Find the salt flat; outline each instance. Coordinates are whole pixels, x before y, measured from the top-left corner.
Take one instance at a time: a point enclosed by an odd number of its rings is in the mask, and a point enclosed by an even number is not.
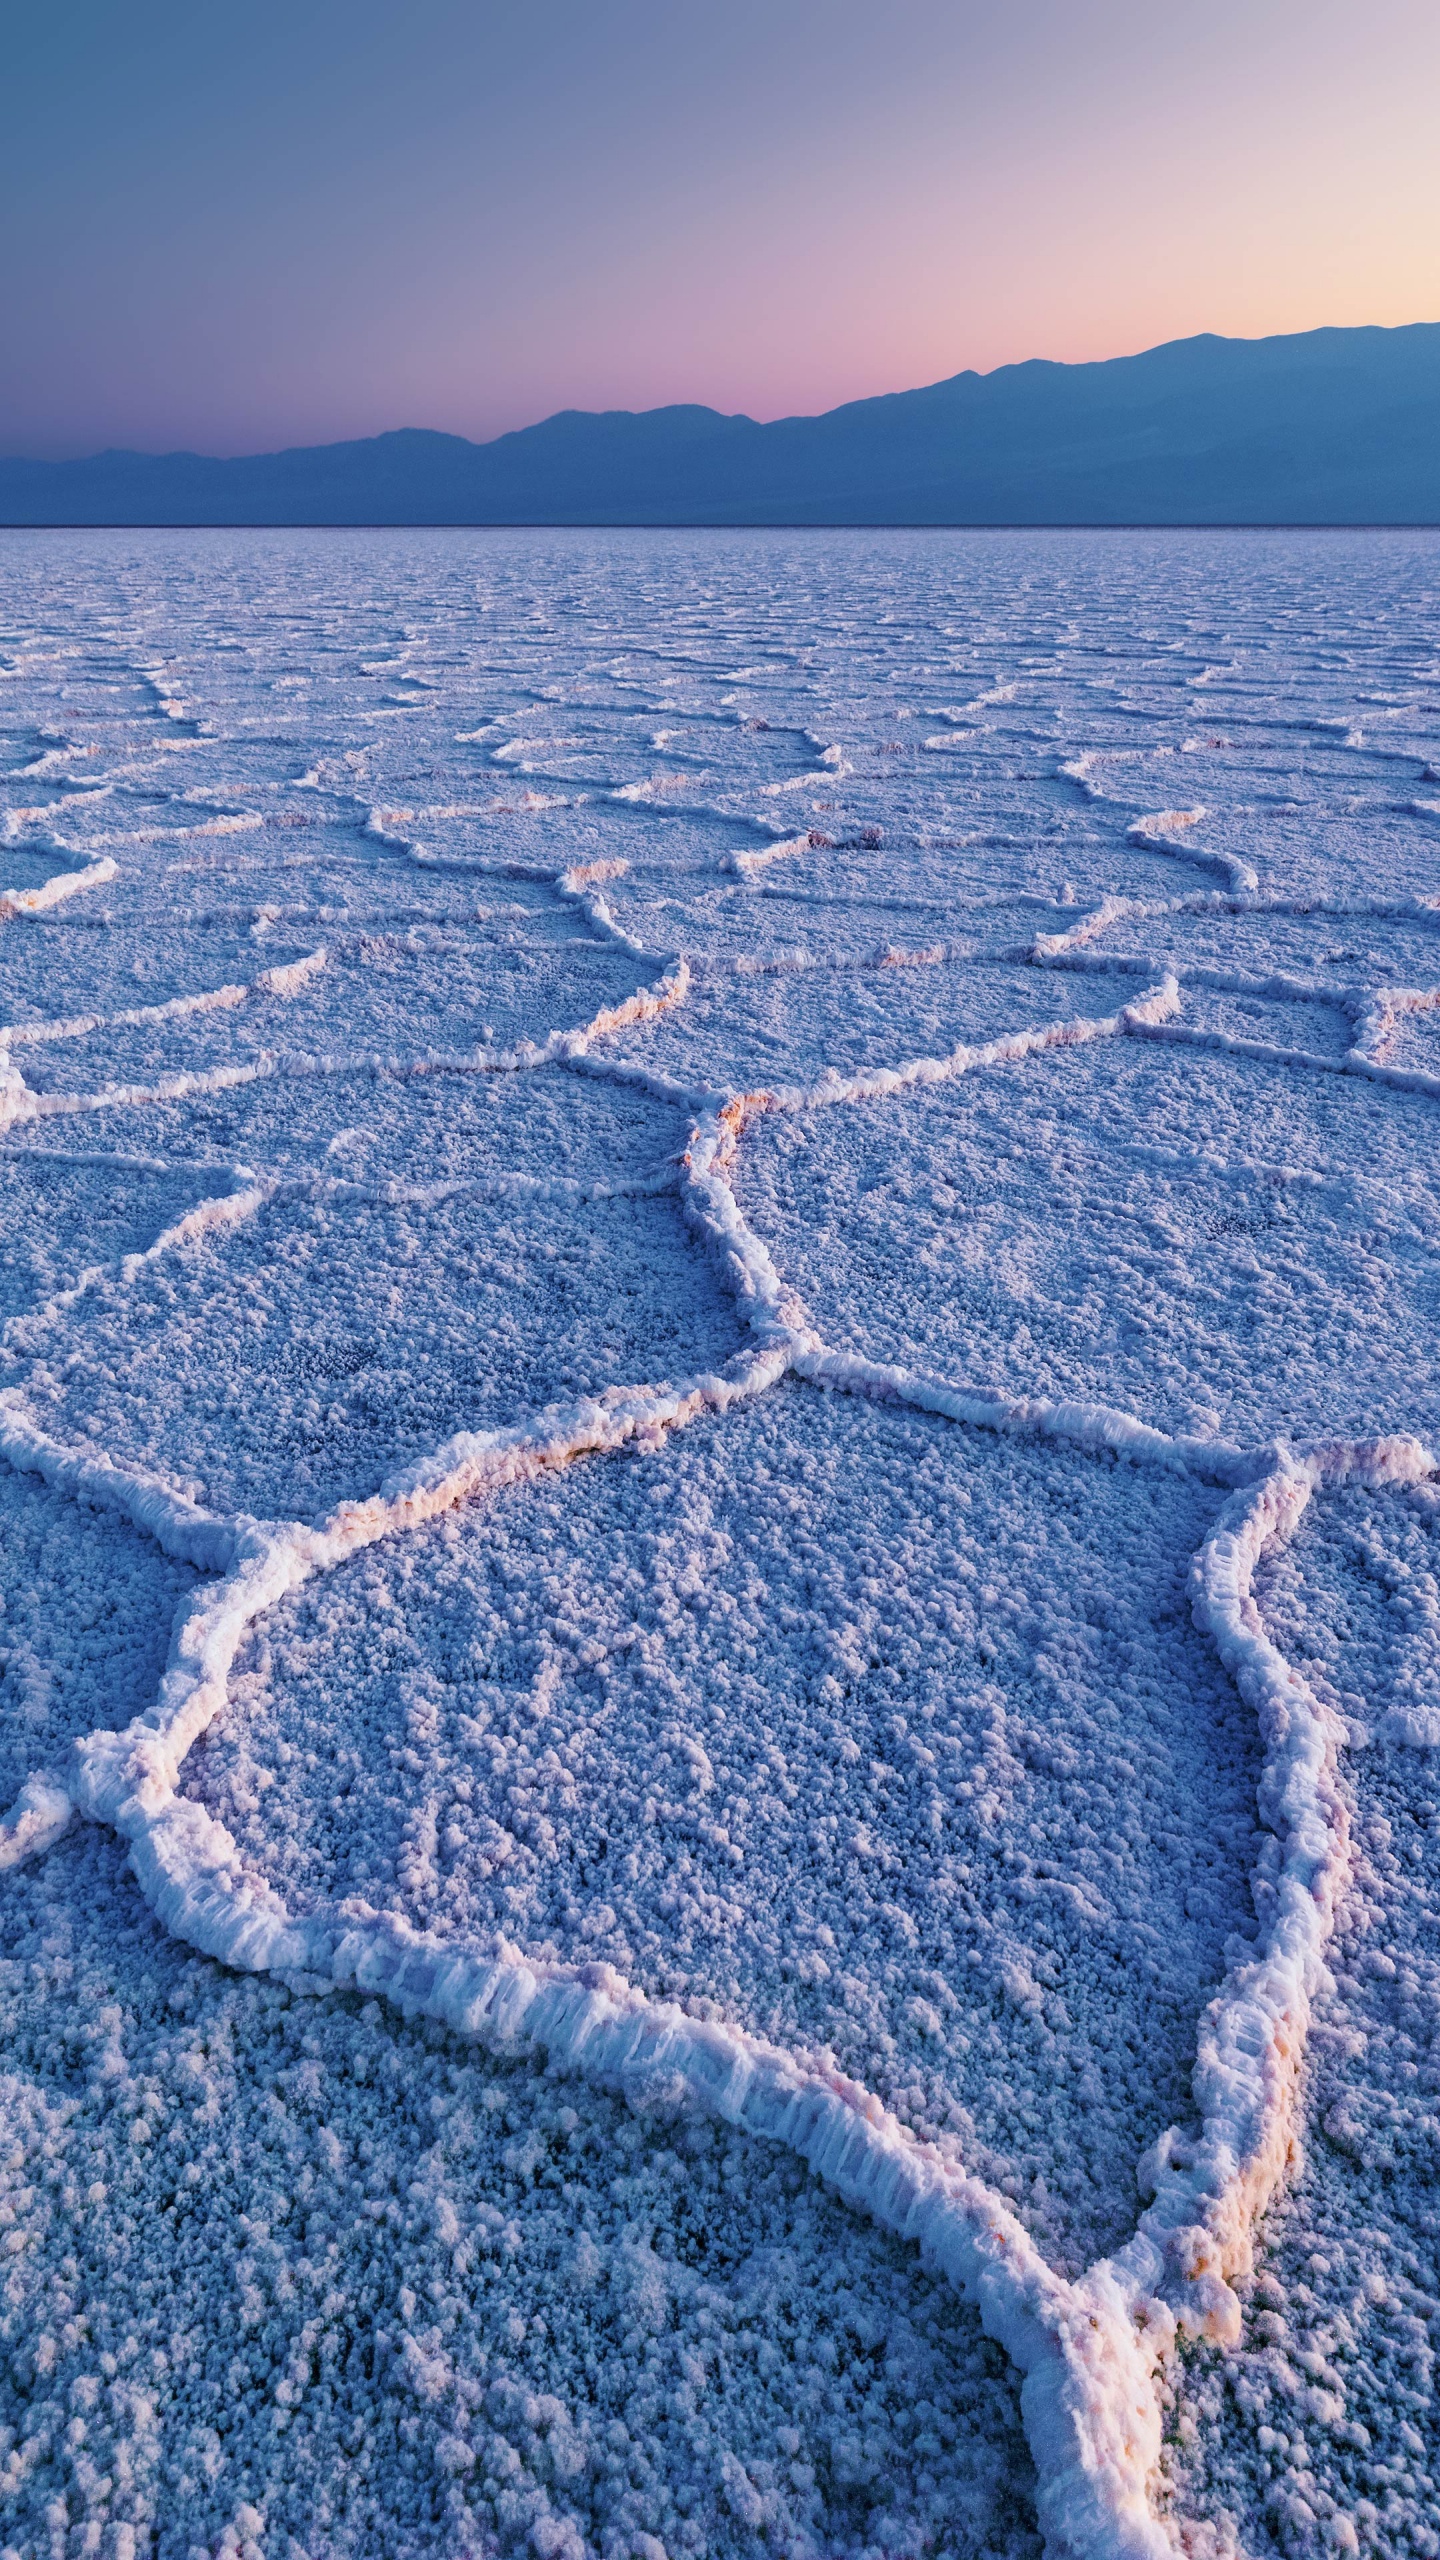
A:
[[[3,2224],[0,2555],[326,2560],[333,2554],[734,2555],[1440,2553],[1440,2215],[1440,1365],[1440,540],[1430,534],[12,534],[0,538],[0,1790]]]

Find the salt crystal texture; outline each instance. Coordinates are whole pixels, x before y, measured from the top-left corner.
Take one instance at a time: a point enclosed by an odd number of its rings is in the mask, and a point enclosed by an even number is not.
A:
[[[1437,548],[1430,535],[16,535],[7,545],[0,788],[0,1436],[4,2123],[4,2552],[184,2553],[1003,2554],[1118,2560],[1253,2546],[1436,2553],[1435,1979],[1422,1919],[1440,1897],[1440,1412],[1437,1401],[1440,894],[1433,815]]]

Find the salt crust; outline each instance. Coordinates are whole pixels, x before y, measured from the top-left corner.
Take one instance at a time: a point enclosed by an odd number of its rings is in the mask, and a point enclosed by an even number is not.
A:
[[[0,2001],[7,2042],[7,2203],[29,2245],[8,2260],[0,2325],[13,2444],[1,2468],[12,2547],[47,2546],[46,2508],[62,2495],[162,2551],[352,2552],[409,2560],[418,2552],[665,2549],[742,2560],[762,2542],[802,2551],[954,2552],[959,2560],[1037,2560],[1030,2467],[1011,2369],[946,2280],[824,2192],[794,2156],[692,2115],[643,2111],[527,2062],[504,2063],[362,1995],[293,1996],[275,1981],[226,1973],[167,1935],[142,1903],[108,1833],[80,1824],[57,1852],[6,1880]]]
[[[1134,2227],[1133,2165],[1160,2126],[1187,2111],[1197,2018],[1223,1968],[1226,1933],[1248,1929],[1258,1842],[1254,1721],[1189,1618],[1185,1570],[1215,1501],[1197,1481],[1023,1438],[981,1440],[909,1405],[831,1395],[792,1381],[629,1462],[572,1470],[360,1555],[279,1603],[235,1660],[228,1713],[186,1765],[185,1786],[298,1914],[355,1894],[449,1940],[485,1944],[494,1929],[544,1962],[605,1961],[634,1985],[863,2082],[902,2123],[1002,2191],[1052,2265],[1074,2276]]]
[[[1432,1506],[1355,1486],[1309,1508],[1292,1543],[1265,1559],[1255,1593],[1275,1642],[1303,1658],[1311,1687],[1348,1729],[1338,1777],[1351,1828],[1351,1878],[1337,1916],[1309,2038],[1304,2146],[1267,2222],[1261,2265],[1247,2295],[1243,2341],[1189,2394],[1189,2443],[1176,2443],[1185,2508],[1202,2518],[1267,2512],[1285,2545],[1346,2548],[1347,2529],[1375,2553],[1435,2560],[1437,2499],[1434,2376],[1440,2317],[1433,2276],[1436,2141],[1437,1879],[1440,1875],[1440,1657],[1434,1639],[1436,1542]]]
[[[1303,1438],[1411,1426],[1432,1437],[1440,1425],[1431,1353],[1436,1186],[1429,1100],[1382,1094],[1362,1081],[1281,1070],[1247,1057],[1216,1058],[1195,1111],[1195,1060],[1176,1045],[1136,1041],[1051,1050],[1024,1070],[877,1101],[865,1114],[811,1110],[756,1119],[736,1170],[736,1193],[831,1342],[880,1360],[948,1371],[963,1361],[1010,1391],[1105,1398],[1176,1430],[1200,1429],[1246,1443],[1276,1428]]]
[[[1314,1494],[1354,1486],[1430,1493],[1436,1457],[1409,1435],[1245,1450],[1205,1436],[1174,1435],[1094,1401],[995,1396],[827,1346],[741,1211],[729,1175],[753,1118],[875,1101],[1094,1041],[1151,1041],[1231,1053],[1290,1070],[1349,1074],[1432,1099],[1440,1078],[1384,1061],[1394,1020],[1435,1000],[1426,989],[1382,989],[1354,1010],[1355,1040],[1342,1059],[1187,1025],[1174,968],[1107,1015],[1051,1022],[931,1058],[755,1092],[696,1094],[597,1045],[685,1002],[688,966],[678,957],[633,995],[582,1025],[507,1048],[405,1062],[402,1072],[524,1073],[545,1066],[633,1085],[695,1114],[678,1176],[681,1208],[732,1295],[749,1343],[729,1360],[664,1388],[613,1387],[506,1429],[464,1433],[313,1523],[223,1516],[155,1474],[51,1438],[12,1389],[0,1401],[0,1447],[12,1466],[152,1537],[164,1554],[210,1578],[181,1607],[157,1701],[122,1730],[85,1736],[66,1767],[32,1772],[0,1829],[0,1860],[12,1866],[50,1846],[77,1815],[120,1832],[143,1895],[171,1935],[239,1970],[273,1974],[297,1992],[361,1989],[502,2055],[530,2050],[634,2100],[655,2094],[790,2149],[846,2202],[908,2241],[971,2298],[1020,2371],[1041,2530],[1056,2554],[1156,2555],[1175,2546],[1149,2495],[1162,2450],[1156,2368],[1182,2334],[1234,2344],[1241,2326],[1235,2283],[1251,2266],[1253,2229],[1290,2159],[1304,2039],[1348,1858],[1346,1813],[1334,1772],[1343,1726],[1266,1634],[1253,1594],[1261,1560],[1288,1544]],[[360,1550],[498,1487],[723,1413],[791,1375],[823,1390],[907,1403],[971,1429],[1051,1438],[1214,1483],[1228,1495],[1194,1562],[1194,1617],[1257,1717],[1265,1755],[1259,1805],[1271,1839],[1255,1888],[1261,1935],[1232,1964],[1203,2021],[1195,2078],[1199,2129],[1161,2134],[1141,2167],[1153,2197],[1129,2243],[1072,2283],[1055,2274],[1000,2195],[912,2137],[857,2082],[808,2068],[758,2039],[646,1999],[604,1965],[543,1965],[512,1949],[466,1949],[359,1906],[297,1916],[243,1863],[228,1832],[178,1788],[184,1756],[222,1708],[239,1644],[277,1598]],[[183,1101],[264,1074],[337,1074],[355,1061],[297,1056],[67,1095],[34,1095],[8,1056],[0,1104],[11,1127],[59,1113]],[[1129,838],[1141,850],[1223,871],[1232,913],[1262,905],[1254,866],[1195,841],[1200,808],[1136,819]],[[573,863],[549,875],[600,936],[644,956],[599,888],[620,866]],[[1026,956],[1034,966],[1089,966],[1095,943],[1135,902],[1111,899],[1069,932],[1037,936]],[[258,1205],[254,1184],[202,1203],[148,1249],[156,1257]],[[144,677],[178,748],[202,732],[163,668]],[[104,873],[102,866],[0,900],[11,924]],[[1434,901],[1331,904],[1328,913],[1421,919]],[[1202,982],[1285,999],[1300,988],[1209,973]],[[419,864],[430,857],[379,812],[371,829]],[[1060,768],[1094,797],[1103,757],[1080,756]],[[632,803],[654,793],[632,783],[612,794]]]

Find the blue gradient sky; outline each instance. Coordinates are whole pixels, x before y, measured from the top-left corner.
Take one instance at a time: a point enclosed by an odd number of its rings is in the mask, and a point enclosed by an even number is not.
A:
[[[1433,0],[1207,0],[1204,9],[1157,0],[575,0],[33,0],[9,20],[3,63],[0,451],[63,454],[115,443],[239,452],[421,423],[484,437],[567,405],[637,407],[683,398],[772,417],[1039,353],[1077,359],[1119,353],[1206,327],[1245,336],[1322,324],[1440,319],[1440,11]]]

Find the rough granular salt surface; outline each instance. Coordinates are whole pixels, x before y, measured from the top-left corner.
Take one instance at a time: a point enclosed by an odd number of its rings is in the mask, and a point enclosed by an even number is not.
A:
[[[102,1165],[38,1153],[32,1157],[0,1157],[0,1327],[16,1316],[45,1307],[90,1269],[120,1262],[128,1255],[144,1252],[159,1231],[185,1215],[215,1188],[216,1177],[145,1161]]]
[[[1249,1920],[1258,1747],[1249,1718],[1189,1620],[1185,1572],[1216,1505],[1210,1491],[1113,1461],[957,1434],[940,1420],[796,1387],[639,1457],[570,1472],[361,1557],[277,1607],[238,1664],[230,1708],[187,1768],[187,1782],[297,1907],[353,1893],[460,1939],[502,1932],[533,1955],[608,1960],[644,1987],[841,2063],[920,2131],[986,2167],[1065,2264],[1079,2267],[1133,2224],[1138,2155],[1186,2105],[1198,2012],[1223,1965],[1223,1939]]]
[[[431,1199],[385,1201],[341,1180],[325,1193],[252,1200],[158,1262],[102,1279],[54,1320],[25,1327],[31,1407],[46,1428],[182,1482],[219,1510],[308,1517],[375,1488],[391,1470],[463,1430],[503,1427],[564,1393],[600,1391],[610,1380],[679,1377],[728,1357],[737,1337],[734,1311],[670,1197],[571,1198],[480,1188]]]
[[[1207,1061],[1138,1039],[1089,1044],[974,1072],[921,1094],[759,1120],[738,1165],[737,1195],[827,1338],[863,1352],[1020,1394],[1099,1398],[1176,1430],[1216,1431],[1247,1444],[1279,1429],[1304,1437],[1440,1427],[1433,1315],[1440,1301],[1435,1101],[1344,1076],[1311,1076],[1226,1056]]]
[[[1013,2375],[948,2285],[821,2193],[788,2156],[691,2120],[639,2120],[622,2105],[523,2065],[499,2067],[352,1996],[320,2004],[224,1972],[167,1940],[141,1904],[112,1841],[87,1829],[11,1886],[0,1914],[4,2143],[0,2158],[0,2486],[7,2552],[150,2550],[158,2560],[335,2555],[634,2553],[956,2555],[956,2560],[1038,2560]]]
[[[896,928],[866,954],[867,965],[838,972],[802,941],[790,957],[699,982],[690,1000],[641,1034],[625,1035],[622,1052],[695,1084],[718,1080],[751,1090],[789,1079],[798,1054],[814,1048],[845,1073],[917,1056],[949,1054],[960,1042],[980,1042],[1023,1026],[1113,1009],[1133,988],[1097,974],[1081,980],[972,956],[964,945],[951,958],[944,940],[889,916],[880,921]]]
[[[0,1797],[9,1804],[33,1768],[63,1768],[72,1738],[140,1713],[151,1703],[164,1670],[174,1616],[196,1583],[192,1569],[163,1555],[153,1541],[127,1524],[114,1523],[107,1540],[103,1572],[97,1570],[93,1521],[73,1502],[28,1477],[0,1471]]]
[[[274,1074],[247,1084],[48,1119],[41,1132],[45,1149],[94,1160],[147,1154],[167,1165],[238,1163],[255,1175],[289,1177],[313,1173],[376,1183],[418,1185],[520,1174],[548,1183],[620,1183],[653,1177],[684,1145],[689,1123],[674,1101],[639,1088],[545,1068],[521,1075],[483,1071],[417,1072],[411,1059],[369,1062],[345,1054],[335,1072]]]

